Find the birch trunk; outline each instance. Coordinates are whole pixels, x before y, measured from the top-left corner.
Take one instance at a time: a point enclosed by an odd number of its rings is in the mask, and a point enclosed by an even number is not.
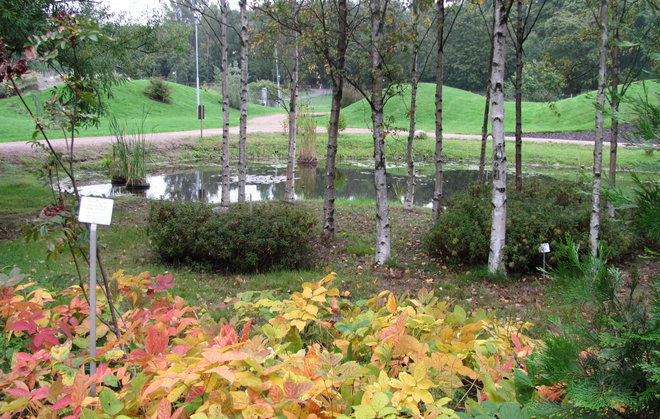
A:
[[[490,109],[492,81],[491,81],[490,76],[487,82],[485,103],[482,126],[482,132],[480,154],[478,178],[480,182],[485,180],[485,163],[488,132],[488,125],[490,114]],[[489,57],[489,63],[492,63],[493,59],[493,53],[494,43],[491,38]],[[495,25],[494,16],[493,14],[493,25]]]
[[[246,127],[247,123],[247,109],[248,93],[247,89],[248,77],[248,30],[247,7],[247,0],[239,0],[240,12],[240,23],[241,21],[240,36],[241,49],[240,56],[240,103],[239,138],[238,187],[239,185],[238,200],[239,203],[244,203],[246,199],[245,190],[247,171],[246,143],[247,137]]]
[[[517,191],[522,191],[523,184],[522,177],[522,89],[523,67],[523,45],[524,39],[523,12],[522,0],[516,0],[516,7],[517,11],[516,22],[516,31],[515,35],[516,39],[515,47],[516,59],[515,98],[515,181]]]
[[[385,141],[383,109],[384,108],[383,95],[382,59],[381,52],[383,37],[383,29],[384,25],[380,0],[370,0],[371,24],[371,56],[372,84],[371,88],[372,102],[371,106],[373,127],[374,153],[374,180],[376,195],[376,246],[375,263],[382,266],[390,257],[390,236],[389,213],[387,198],[387,187],[385,157]]]
[[[593,174],[592,205],[590,223],[590,234],[589,236],[591,251],[594,257],[598,256],[598,248],[600,232],[600,199],[602,184],[602,158],[603,136],[605,93],[607,70],[608,19],[608,0],[601,0],[600,11],[600,23],[599,70],[595,125],[596,132],[595,136]]]
[[[616,116],[619,110],[620,101],[619,92],[620,53],[620,49],[617,42],[620,41],[620,33],[617,21],[617,0],[612,0],[610,15],[613,16],[614,25],[613,26],[613,33],[614,43],[611,48],[611,67],[612,71],[610,88],[611,92],[611,112],[612,116],[611,120],[610,139],[609,181],[609,187],[613,189],[616,185],[617,155],[619,128],[619,122]],[[607,210],[608,214],[611,218],[615,218],[615,210],[613,201],[607,201]]]
[[[495,0],[494,10],[493,47],[493,52],[491,72],[491,118],[493,141],[492,221],[488,267],[490,273],[504,272],[503,254],[506,238],[507,193],[506,188],[506,165],[504,119],[504,77],[506,33],[507,11],[504,0]]]
[[[345,58],[348,43],[347,28],[347,19],[348,15],[347,0],[338,0],[337,5],[338,17],[338,31],[336,51],[336,57],[333,61],[328,50],[326,53],[326,57],[329,62],[335,61],[335,65],[330,65],[330,74],[333,85],[331,107],[331,111],[329,121],[327,151],[326,156],[326,185],[324,197],[324,212],[323,233],[328,236],[334,237],[335,229],[335,221],[334,217],[335,211],[335,187],[337,143],[340,113],[340,106],[343,94]]]
[[[414,204],[415,176],[414,160],[413,156],[416,125],[416,110],[418,83],[418,55],[419,51],[418,38],[418,26],[419,14],[416,1],[413,3],[412,42],[412,56],[411,79],[411,97],[409,117],[410,121],[407,145],[407,151],[406,155],[408,171],[406,197],[405,195],[404,208],[407,210],[412,210]]]
[[[436,65],[435,120],[435,134],[436,138],[435,147],[435,172],[434,193],[432,201],[432,222],[435,223],[439,218],[441,202],[443,194],[443,126],[443,112],[442,108],[443,94],[442,90],[444,81],[444,25],[445,13],[444,0],[436,0],[437,26],[437,38]]]
[[[299,62],[298,35],[294,32],[294,38],[292,62],[292,69],[290,75],[290,87],[291,91],[289,109],[289,138],[287,160],[286,178],[285,201],[291,203],[295,202],[295,178],[297,131],[297,94],[299,74]]]
[[[480,182],[484,181],[485,177],[485,162],[487,145],[488,131],[488,125],[490,114],[491,88],[491,80],[489,79],[487,83],[485,103],[482,126],[482,131],[480,149],[479,169],[478,178]],[[490,61],[492,62],[492,52]]]
[[[229,93],[228,76],[227,19],[229,11],[229,6],[227,0],[222,0],[221,4],[221,67],[222,119],[223,123],[222,140],[222,159],[221,157],[222,169],[221,179],[222,183],[221,206],[228,206],[230,202],[230,148],[229,125]]]

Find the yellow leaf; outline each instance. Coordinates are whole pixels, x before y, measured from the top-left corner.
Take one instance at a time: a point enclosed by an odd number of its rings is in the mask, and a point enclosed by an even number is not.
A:
[[[230,394],[233,409],[237,411],[241,411],[247,409],[250,404],[249,398],[247,393],[239,391],[231,391]]]
[[[416,386],[417,383],[413,376],[405,372],[402,372],[399,376],[400,380],[407,386],[412,387]]]
[[[318,307],[312,304],[308,304],[304,309],[305,311],[315,317],[318,313]]]
[[[174,401],[178,400],[181,395],[187,388],[187,386],[183,384],[181,384],[176,386],[173,390],[168,393],[167,398],[170,402],[174,402]]]
[[[393,293],[390,292],[386,306],[386,308],[390,314],[393,314],[397,312],[397,304],[396,299],[393,294]]]

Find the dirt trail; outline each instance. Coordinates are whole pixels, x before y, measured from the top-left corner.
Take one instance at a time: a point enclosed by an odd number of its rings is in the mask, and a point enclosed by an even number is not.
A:
[[[248,121],[247,133],[266,132],[285,132],[286,114],[275,114],[261,117],[253,118]],[[195,141],[199,135],[199,130],[144,134],[146,141],[155,145],[188,142]],[[33,155],[40,152],[25,141],[0,143],[0,158],[21,155]],[[113,141],[114,136],[101,136],[97,137],[80,137],[75,139],[75,149],[83,151],[100,151]],[[553,134],[548,134],[548,138],[538,138],[538,134],[531,134],[535,137],[527,136],[522,137],[524,142],[547,142],[591,145],[591,141],[585,141],[584,135],[575,136],[581,139],[553,138]],[[457,134],[445,133],[443,138],[469,139],[473,140],[480,139],[480,135]],[[64,139],[50,140],[56,150],[63,151],[66,144]],[[222,135],[222,128],[204,129],[204,136]],[[369,134],[372,130],[365,128],[348,128],[343,132]],[[234,126],[229,128],[231,134],[238,134],[238,126]],[[326,132],[326,127],[318,127],[317,132],[322,133]],[[407,135],[406,131],[399,131],[397,135]],[[427,136],[434,138],[434,133],[428,131]],[[506,140],[513,141],[515,137],[507,136]]]

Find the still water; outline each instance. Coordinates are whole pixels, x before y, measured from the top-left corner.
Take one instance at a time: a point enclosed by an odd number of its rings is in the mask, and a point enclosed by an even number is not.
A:
[[[123,187],[114,186],[109,183],[94,184],[80,187],[81,194],[108,197],[132,194],[140,195],[152,199],[158,199],[220,203],[222,190],[220,166],[198,168],[178,173],[149,176],[147,181],[151,185],[147,191],[129,192]],[[249,166],[246,187],[246,196],[253,201],[284,199],[286,182],[286,168],[280,165],[269,166]],[[367,168],[344,168],[338,170],[336,178],[336,197],[352,200],[357,198],[374,199],[373,171]],[[323,199],[325,187],[324,167],[298,166],[296,170],[296,199]],[[477,170],[445,170],[443,181],[444,195],[448,196],[464,189],[467,185],[477,181],[478,174]],[[416,179],[415,206],[431,206],[434,183],[433,175],[419,175]],[[389,200],[404,200],[406,189],[406,175],[387,174]],[[232,203],[238,200],[238,182],[237,173],[232,172],[230,197]]]

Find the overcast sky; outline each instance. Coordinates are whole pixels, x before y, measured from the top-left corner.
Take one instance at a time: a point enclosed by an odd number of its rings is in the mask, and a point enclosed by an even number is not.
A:
[[[101,0],[101,3],[108,6],[112,12],[119,13],[124,12],[135,18],[139,18],[146,14],[150,14],[154,11],[161,9],[162,0]],[[229,0],[230,6],[233,10],[238,8],[238,0]]]

